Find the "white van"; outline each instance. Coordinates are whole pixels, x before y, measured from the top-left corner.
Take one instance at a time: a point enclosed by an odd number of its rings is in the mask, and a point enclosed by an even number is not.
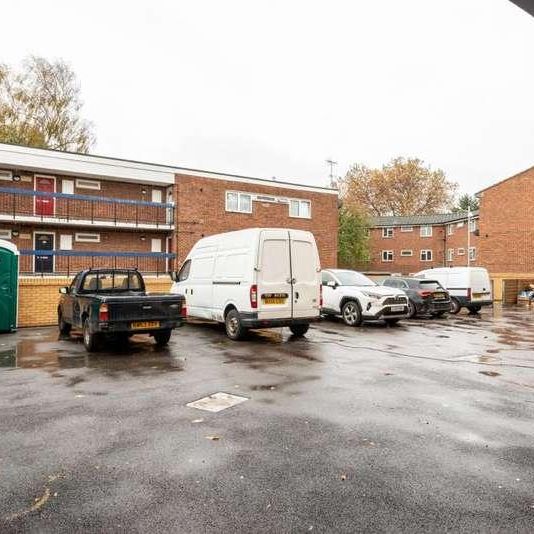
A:
[[[481,307],[493,304],[491,284],[488,272],[485,268],[477,267],[445,267],[439,268],[427,269],[414,274],[415,277],[424,278],[428,278],[436,280],[447,289],[451,297],[451,313],[457,314],[462,307],[466,307],[470,312],[475,313],[480,311]]]
[[[170,292],[183,294],[186,299],[188,316],[218,321],[225,324],[227,335],[232,339],[241,339],[249,328],[288,326],[294,335],[300,336],[306,333],[311,322],[319,319],[321,304],[321,280],[319,256],[314,236],[306,231],[286,229],[254,228],[210,236],[198,241],[188,255],[179,272],[172,275],[174,283]]]

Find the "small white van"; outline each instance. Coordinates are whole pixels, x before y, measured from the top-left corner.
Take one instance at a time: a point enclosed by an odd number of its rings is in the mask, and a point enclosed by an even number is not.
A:
[[[186,299],[188,316],[213,320],[225,324],[227,334],[230,339],[241,339],[249,328],[260,328],[288,326],[294,335],[301,336],[307,332],[310,322],[319,320],[321,304],[321,278],[319,256],[314,236],[310,232],[288,229],[253,228],[210,236],[198,241],[188,255],[179,272],[171,274],[174,281],[171,292],[183,294]]]
[[[451,313],[457,314],[465,306],[470,312],[475,313],[480,311],[481,307],[493,304],[491,284],[488,272],[485,268],[477,267],[444,267],[440,268],[427,269],[414,274],[415,277],[424,278],[428,278],[436,280],[444,287],[448,290],[451,298]]]

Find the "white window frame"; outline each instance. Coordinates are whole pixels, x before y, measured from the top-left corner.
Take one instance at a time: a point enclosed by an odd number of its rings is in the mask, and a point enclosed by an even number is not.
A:
[[[80,232],[79,233],[75,233],[75,241],[78,242],[96,243],[100,243],[101,242],[101,238],[100,233]],[[91,236],[93,237],[88,237]]]
[[[61,190],[62,194],[74,194],[75,192],[75,184],[74,180],[66,179],[62,179],[61,182]],[[71,190],[70,192],[65,192],[66,187],[64,187],[68,184],[67,188]]]
[[[162,252],[162,242],[161,238],[151,238],[151,252],[155,252],[160,253]]]
[[[401,249],[400,256],[403,257],[412,257],[413,255],[413,250],[411,249],[403,249],[402,251]]]
[[[153,188],[151,192],[151,202],[156,203],[162,203],[163,197],[163,191],[162,193],[161,189],[157,189]],[[154,198],[155,196],[159,198],[159,200],[155,200]]]
[[[453,232],[454,226],[453,224],[448,224],[447,227],[447,234],[448,236],[453,235],[454,231]]]
[[[462,228],[464,226],[464,222],[462,221],[459,222],[455,225],[459,228]]]
[[[60,238],[59,249],[62,250],[73,250],[73,243],[72,234],[60,234]]]
[[[0,239],[9,240],[13,239],[12,238],[12,231],[8,229],[0,229]]]
[[[32,234],[32,246],[35,250],[36,246],[35,244],[36,238],[36,234],[42,234],[49,235],[53,236],[53,243],[54,245],[50,252],[57,250],[56,231],[40,230],[34,230]],[[33,272],[39,272],[35,268],[36,266],[37,256],[34,255],[32,264]],[[56,263],[55,258],[56,260],[56,255],[52,255],[53,262],[52,273],[48,273],[53,275],[56,271],[55,267]]]
[[[12,181],[13,177],[13,173],[10,171],[0,170],[0,180],[7,181]]]
[[[382,238],[393,238],[394,236],[394,227],[386,227],[382,228]]]
[[[289,217],[296,218],[312,219],[311,218],[311,201],[306,199],[290,198],[289,201]],[[294,216],[291,212],[291,208],[292,202],[298,202],[299,210],[298,208],[299,214]],[[307,204],[308,206],[308,215],[301,215],[301,205],[303,204]]]
[[[101,190],[101,182],[97,180],[93,180],[77,178],[76,181],[76,188],[83,189],[97,190]]]
[[[253,195],[251,193],[247,193],[238,191],[225,191],[225,211],[229,212],[238,213],[245,213],[252,214],[252,199]],[[250,197],[250,210],[239,210],[240,202],[240,198],[244,195]],[[228,198],[229,194],[237,194],[238,196],[237,205],[237,209],[229,209],[228,204]]]
[[[469,256],[468,256],[470,261],[476,261],[476,247],[469,247],[469,251],[468,252]]]
[[[394,260],[394,251],[392,250],[382,250],[381,253],[382,262],[393,262]],[[389,259],[389,257],[391,254],[391,259]],[[385,256],[387,256],[387,257],[385,260]]]
[[[412,226],[401,226],[400,232],[413,232],[414,227]]]
[[[420,227],[420,237],[426,238],[431,237],[432,237],[433,233],[433,229],[431,225],[423,225],[421,226]],[[429,233],[426,233],[426,230],[429,229]]]
[[[470,219],[469,224],[469,232],[475,232],[477,228],[477,220],[475,219]]]
[[[433,251],[430,249],[421,249],[420,252],[420,261],[425,262],[432,262],[433,260]],[[424,258],[423,259],[423,254],[426,257]],[[430,257],[427,256],[431,255],[430,256]]]
[[[447,251],[447,260],[448,262],[452,262],[454,258],[454,248],[448,248]]]
[[[457,254],[458,256],[462,256],[465,255],[465,248],[461,247],[457,249]]]

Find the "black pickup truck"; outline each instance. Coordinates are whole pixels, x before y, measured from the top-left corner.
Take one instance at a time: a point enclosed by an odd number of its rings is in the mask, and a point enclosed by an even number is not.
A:
[[[157,345],[162,346],[167,345],[173,328],[181,326],[186,315],[185,300],[181,295],[162,294],[146,295],[144,279],[136,269],[91,269],[79,272],[74,278],[70,286],[60,288],[61,297],[58,307],[58,323],[60,334],[67,337],[73,327],[82,329],[84,345],[88,352],[97,350],[105,337],[112,336],[126,342],[131,335],[144,333],[153,336]]]

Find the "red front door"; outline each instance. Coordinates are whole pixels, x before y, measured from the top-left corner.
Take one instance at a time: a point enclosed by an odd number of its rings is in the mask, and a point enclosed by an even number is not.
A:
[[[45,216],[53,216],[55,209],[55,201],[54,197],[50,196],[37,195],[35,198],[35,214]],[[48,193],[55,193],[55,181],[53,178],[41,177],[35,177],[35,190],[39,192]]]

